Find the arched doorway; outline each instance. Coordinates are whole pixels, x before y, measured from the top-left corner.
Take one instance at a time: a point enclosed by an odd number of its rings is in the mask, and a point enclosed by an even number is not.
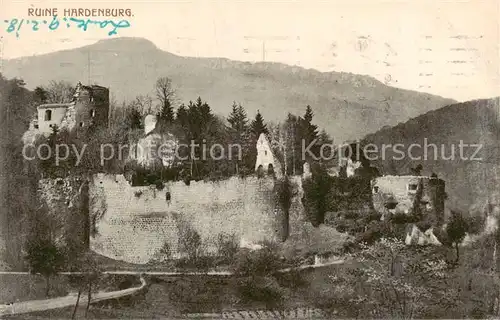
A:
[[[274,175],[274,169],[273,164],[269,164],[268,166],[268,170],[267,171],[268,175]]]
[[[263,165],[259,165],[257,169],[257,175],[259,178],[264,176],[264,170]]]

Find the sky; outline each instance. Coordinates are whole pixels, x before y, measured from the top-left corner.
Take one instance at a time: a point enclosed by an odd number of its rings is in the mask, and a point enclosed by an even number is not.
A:
[[[244,61],[272,61],[325,71],[339,71],[370,75],[391,86],[432,93],[461,101],[500,95],[500,0],[439,1],[417,0],[344,0],[319,1],[315,0],[285,1],[227,1],[205,0],[179,1],[68,1],[26,1],[0,0],[0,34],[2,39],[0,56],[4,59],[35,55],[83,46],[113,37],[142,37],[150,40],[160,49],[183,56],[206,57],[222,57]],[[119,30],[117,35],[109,36],[106,31],[94,26],[85,31],[75,28],[61,27],[50,32],[46,26],[35,32],[25,25],[20,29],[18,37],[6,31],[10,19],[45,19],[28,17],[28,8],[57,8],[61,17],[64,8],[116,8],[131,9],[133,17],[127,18],[131,24],[129,28]]]

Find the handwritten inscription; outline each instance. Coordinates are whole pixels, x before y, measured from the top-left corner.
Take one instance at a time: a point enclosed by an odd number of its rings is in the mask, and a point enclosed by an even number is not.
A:
[[[48,31],[54,31],[62,27],[68,28],[75,27],[83,31],[87,31],[90,26],[95,26],[101,29],[108,29],[108,36],[117,35],[118,29],[131,27],[129,20],[112,21],[114,20],[96,20],[84,18],[83,19],[79,18],[71,17],[70,18],[64,17],[61,19],[57,16],[53,16],[51,20],[46,20],[24,19],[14,18],[3,22],[7,24],[6,32],[13,34],[19,39],[21,30],[28,29],[34,31],[38,31],[43,28],[48,29]]]

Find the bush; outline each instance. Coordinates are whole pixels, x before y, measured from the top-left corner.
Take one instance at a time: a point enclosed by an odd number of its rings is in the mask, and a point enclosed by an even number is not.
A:
[[[209,256],[198,256],[196,257],[188,257],[179,259],[175,261],[175,267],[181,269],[189,269],[202,270],[206,271],[215,268],[218,262],[217,257]]]
[[[245,249],[240,250],[237,255],[233,266],[234,272],[239,275],[248,276],[254,276],[258,275],[261,276],[274,274],[274,273],[284,266],[277,252],[274,248],[264,247],[263,249],[252,251]]]
[[[452,211],[452,216],[446,227],[446,233],[450,243],[455,244],[456,252],[456,262],[460,261],[459,260],[459,245],[465,237],[467,229],[467,224],[461,213]]]
[[[218,254],[222,261],[219,262],[223,263],[232,263],[239,249],[239,245],[234,234],[227,234],[223,233],[218,235],[217,242],[217,250]]]
[[[328,197],[332,187],[332,180],[328,175],[324,169],[318,168],[313,171],[312,177],[310,179],[306,179],[303,183],[304,196],[302,200],[308,219],[315,227],[323,223],[324,223],[325,216],[330,207]]]
[[[164,243],[161,249],[157,252],[155,254],[148,263],[162,263],[172,258],[172,254],[170,245],[168,242],[164,242]]]
[[[276,280],[278,281],[279,285],[285,288],[293,289],[297,289],[305,287],[307,287],[309,283],[304,277],[302,272],[299,270],[292,270],[289,272],[283,273],[279,273],[275,275]]]
[[[355,211],[349,211],[344,214],[344,219],[346,219],[355,220],[359,218],[360,216],[359,212]]]
[[[399,224],[414,223],[418,222],[420,219],[416,216],[412,214],[399,213],[395,213],[397,214],[392,215],[390,219],[391,222],[395,224]]]
[[[366,227],[366,231],[362,233],[357,236],[356,240],[361,243],[372,244],[384,237],[393,237],[394,235],[390,222],[384,221],[373,221]]]
[[[337,231],[342,232],[340,233],[348,232],[348,226],[346,222],[341,221],[339,222],[334,224]]]
[[[474,216],[470,216],[466,218],[467,230],[468,233],[473,234],[479,234],[483,232],[485,225],[485,217],[480,215],[476,215]]]
[[[372,221],[380,221],[382,216],[382,214],[378,212],[372,211],[374,212],[370,212],[364,219],[366,223],[370,223]]]
[[[47,238],[37,238],[36,236],[27,240],[26,249],[26,254],[25,258],[29,266],[31,273],[38,273],[44,276],[47,284],[46,291],[46,295],[49,296],[50,292],[50,279],[60,271],[64,266],[64,256],[62,250],[56,246],[55,242]]]
[[[199,256],[199,252],[201,245],[201,238],[199,234],[189,225],[185,225],[181,233],[181,236],[179,240],[179,244],[180,250],[186,254],[190,260],[195,260]]]
[[[356,235],[360,233],[364,232],[365,227],[366,223],[364,219],[352,220],[354,219],[336,219],[331,223],[334,228],[338,231],[343,233],[344,232],[345,232],[351,235]]]
[[[420,231],[424,232],[433,226],[433,225],[432,221],[425,219],[427,220],[420,221],[416,223],[416,225]]]
[[[236,293],[242,303],[247,303],[258,302],[265,303],[266,307],[270,309],[274,309],[282,305],[285,300],[284,298],[286,293],[285,289],[281,288],[277,280],[272,277],[253,276],[237,279],[236,282]]]
[[[164,188],[165,187],[162,181],[160,180],[162,179],[157,179],[159,180],[156,180],[154,184],[155,184],[157,190],[162,191]]]

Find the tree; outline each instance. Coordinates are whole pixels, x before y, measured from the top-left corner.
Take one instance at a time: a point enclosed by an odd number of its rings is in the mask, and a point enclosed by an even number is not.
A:
[[[233,101],[232,110],[227,119],[230,124],[231,128],[240,134],[245,133],[248,128],[248,121],[246,112],[241,104],[237,105],[235,101],[234,103]]]
[[[95,288],[93,288],[93,284],[99,279],[100,275],[100,271],[99,267],[96,262],[93,258],[90,251],[84,258],[84,272],[85,276],[86,276],[84,280],[86,280],[88,284],[87,299],[87,304],[85,312],[85,317],[87,318],[91,302],[92,297],[92,293]]]
[[[329,210],[330,203],[329,194],[332,187],[332,178],[328,176],[326,170],[320,166],[315,166],[311,168],[312,176],[303,182],[304,193],[303,200],[305,210],[309,220],[314,227],[318,226],[324,222],[326,212]]]
[[[57,274],[63,264],[63,257],[54,242],[48,239],[39,239],[35,240],[28,241],[27,252],[27,261],[30,267],[31,273],[38,273],[44,276],[46,280],[46,295],[48,298],[50,291],[50,280],[53,275]]]
[[[174,111],[173,107],[175,95],[175,91],[172,87],[172,82],[170,78],[166,77],[161,77],[157,79],[155,86],[155,91],[156,97],[160,102],[160,110],[158,114],[158,120],[162,125],[170,123],[174,120]]]
[[[459,260],[459,246],[465,237],[467,229],[467,223],[463,217],[461,213],[455,211],[451,211],[452,216],[446,227],[446,231],[450,244],[453,245],[454,243],[456,250],[456,264]]]
[[[318,127],[312,123],[312,120],[314,115],[310,106],[309,105],[306,107],[306,111],[303,118],[298,118],[298,125],[299,123],[298,129],[299,141],[303,140],[306,147],[313,143],[313,146],[309,148],[313,154],[317,155],[320,147],[317,140],[315,143],[315,141],[318,137]],[[306,152],[306,157],[309,159],[302,159],[303,161],[307,160],[311,161],[314,159],[310,159],[310,154]]]
[[[302,172],[302,161],[306,159],[302,159],[302,137],[300,128],[302,119],[288,112],[287,118],[283,127],[283,131],[284,131],[282,135],[284,140],[285,155],[284,160],[286,164],[288,171],[286,174],[291,174],[295,175],[297,172],[300,173]]]
[[[34,91],[35,99],[38,103],[44,104],[47,103],[48,97],[48,93],[43,87],[37,86]]]
[[[148,114],[152,112],[153,110],[153,99],[148,95],[139,95],[131,102],[131,107],[135,109],[142,115]]]
[[[290,210],[292,203],[292,199],[294,195],[293,187],[292,183],[287,175],[285,175],[284,179],[279,181],[275,184],[276,195],[277,201],[280,205],[280,206],[283,211],[283,227],[284,227],[282,235],[282,242],[286,241],[289,235],[289,216]]]
[[[0,209],[0,231],[5,241],[5,261],[14,268],[22,268],[25,262],[22,249],[27,239],[26,232],[30,216],[36,206],[35,200],[38,183],[38,173],[33,171],[27,174],[25,165],[28,161],[24,158],[22,153],[23,143],[22,137],[26,130],[35,110],[36,102],[32,93],[25,87],[25,83],[20,79],[6,79],[0,73]]]
[[[70,284],[78,289],[77,299],[74,308],[73,307],[72,319],[74,319],[80,302],[81,296],[85,289],[87,289],[87,303],[85,311],[85,317],[88,317],[88,312],[92,298],[92,293],[96,291],[97,288],[92,285],[101,278],[102,271],[91,251],[86,251],[84,252],[79,252],[78,256],[71,256],[67,267],[72,273],[69,277]]]
[[[187,108],[184,104],[181,104],[177,110],[176,116],[176,120],[181,127],[186,128],[188,127],[189,116]]]
[[[324,148],[323,156],[319,159],[320,164],[329,167],[336,166],[338,163],[338,159],[336,159],[335,154],[335,150],[333,150],[333,147],[329,147],[331,148]],[[318,136],[318,145],[320,151],[323,145],[324,146],[328,145],[333,146],[333,140],[325,130],[321,130]]]
[[[241,162],[239,156],[245,157],[249,155],[251,147],[249,133],[248,118],[245,110],[241,104],[238,105],[233,101],[232,110],[227,119],[230,124],[231,131],[229,135],[232,143],[238,145],[240,150],[229,150],[229,152],[241,151],[241,154],[231,154],[231,159],[235,159],[236,173],[238,174],[240,170],[240,164]],[[243,160],[243,164],[247,163]]]
[[[128,128],[133,130],[136,129],[143,129],[144,127],[142,119],[142,115],[140,111],[135,107],[131,105],[128,109],[126,116],[125,122],[126,122]]]
[[[303,118],[303,131],[304,137],[306,140],[306,145],[307,145],[313,141],[314,139],[318,138],[318,126],[313,124],[312,121],[314,115],[311,107],[309,105],[306,107],[306,111],[305,114]]]
[[[252,121],[251,126],[251,130],[255,137],[257,138],[259,137],[261,133],[263,133],[267,135],[269,133],[267,127],[264,122],[264,119],[262,115],[259,110],[258,110],[254,120]]]
[[[28,264],[31,273],[38,273],[45,277],[46,281],[46,295],[49,296],[50,290],[50,278],[54,275],[64,266],[64,256],[61,250],[56,245],[53,235],[54,221],[52,220],[46,207],[42,206],[33,215],[31,228],[26,246],[26,254],[25,258]]]
[[[226,135],[225,126],[221,119],[214,115],[209,104],[198,97],[195,102],[189,101],[188,106],[181,105],[177,111],[177,115],[176,124],[182,128],[182,132],[183,138],[188,145],[192,143],[198,146],[193,148],[192,152],[181,156],[187,156],[188,161],[190,168],[190,175],[201,178],[208,176],[216,164],[210,157],[206,157],[207,153],[203,151],[204,147],[199,147],[204,145],[208,151],[212,143],[219,143],[226,139]],[[218,161],[220,165],[225,161]],[[186,147],[182,150],[186,153]]]
[[[41,87],[46,93],[46,103],[67,103],[72,101],[75,93],[75,87],[70,83],[66,81],[50,81],[47,87]]]

